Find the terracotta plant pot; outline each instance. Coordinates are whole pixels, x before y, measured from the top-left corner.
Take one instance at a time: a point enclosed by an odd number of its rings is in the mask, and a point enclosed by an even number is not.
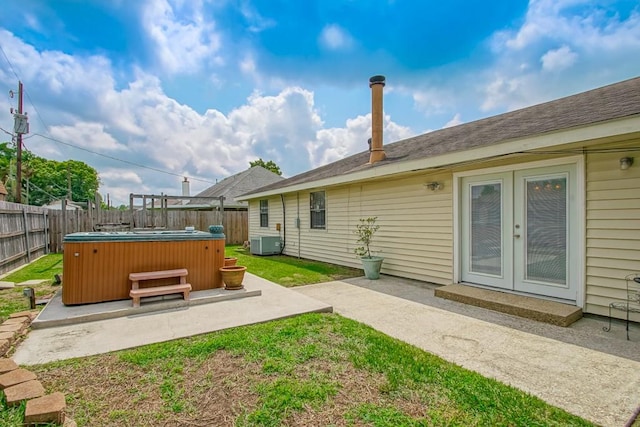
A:
[[[239,266],[228,266],[222,267],[218,270],[221,272],[223,282],[225,285],[225,289],[229,290],[233,290],[242,289],[243,287],[242,283],[247,266]]]
[[[237,258],[235,257],[225,257],[224,260],[224,267],[235,266],[237,262]]]

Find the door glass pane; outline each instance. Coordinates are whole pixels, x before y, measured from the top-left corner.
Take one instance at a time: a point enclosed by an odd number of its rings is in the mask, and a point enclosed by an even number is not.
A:
[[[500,182],[480,185],[471,185],[471,227],[470,263],[472,272],[498,276],[502,276],[502,229],[501,186]]]
[[[567,177],[557,177],[552,178],[527,180],[526,217],[526,275],[525,279],[556,284],[566,284],[567,223]]]

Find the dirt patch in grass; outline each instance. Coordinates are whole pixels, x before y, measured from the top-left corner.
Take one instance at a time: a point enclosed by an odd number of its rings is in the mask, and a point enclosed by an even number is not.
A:
[[[205,359],[185,359],[185,365],[172,370],[161,363],[141,366],[124,362],[115,354],[92,357],[79,366],[73,365],[59,367],[53,366],[46,370],[37,371],[38,376],[48,390],[64,391],[67,395],[68,414],[82,425],[128,426],[135,425],[180,426],[232,426],[241,420],[240,425],[262,424],[246,420],[262,403],[260,394],[256,390],[258,385],[275,381],[282,376],[263,372],[261,365],[220,349]],[[410,416],[419,418],[425,416],[424,402],[383,393],[386,378],[382,375],[356,369],[350,363],[313,359],[300,365],[289,376],[296,381],[308,381],[317,378],[337,384],[337,392],[318,405],[308,404],[301,410],[288,411],[280,424],[290,426],[311,425],[358,426],[367,425],[356,418],[349,421],[347,415],[361,405],[392,406]],[[162,389],[169,377],[176,396],[168,396]],[[176,411],[175,404],[180,402],[180,409]]]

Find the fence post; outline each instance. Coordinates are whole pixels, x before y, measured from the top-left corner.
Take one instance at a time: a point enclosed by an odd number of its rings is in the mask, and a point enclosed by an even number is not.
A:
[[[51,242],[49,240],[49,232],[48,234],[49,226],[49,221],[48,212],[45,210],[43,213],[43,222],[44,238],[45,250],[45,254],[48,254],[50,251]]]
[[[133,193],[130,193],[130,212],[131,216],[130,227],[130,231],[133,231],[134,227],[134,197]]]
[[[29,234],[27,216],[26,208],[23,207],[22,211],[23,215],[24,234],[26,246],[27,256],[27,262],[30,263],[31,261],[31,254],[29,238]]]
[[[61,201],[62,213],[62,237],[63,239],[66,234],[67,228],[67,217],[66,213],[67,208],[66,203],[66,199],[62,199]]]

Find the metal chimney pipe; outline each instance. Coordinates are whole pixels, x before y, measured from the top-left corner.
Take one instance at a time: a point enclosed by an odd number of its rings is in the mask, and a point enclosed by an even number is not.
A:
[[[369,83],[372,93],[372,135],[370,151],[370,158],[369,163],[372,164],[385,159],[386,157],[383,146],[383,88],[385,85],[385,77],[381,75],[377,75],[369,78]]]
[[[182,196],[190,196],[190,184],[187,178],[185,177],[183,182],[182,183]]]

